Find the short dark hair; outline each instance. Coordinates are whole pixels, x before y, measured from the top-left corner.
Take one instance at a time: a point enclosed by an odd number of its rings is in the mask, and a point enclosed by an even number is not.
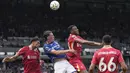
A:
[[[106,45],[110,45],[112,41],[112,39],[110,35],[104,35],[102,39],[102,40]]]
[[[68,32],[71,32],[72,28],[76,26],[77,25],[70,25],[68,28]]]
[[[44,31],[43,36],[45,40],[47,40],[47,36],[48,37],[50,33],[51,33],[53,32],[49,30],[45,30],[47,31]]]
[[[37,37],[33,37],[35,38],[32,38],[30,42],[31,42],[31,43],[35,41],[39,41],[39,38]]]

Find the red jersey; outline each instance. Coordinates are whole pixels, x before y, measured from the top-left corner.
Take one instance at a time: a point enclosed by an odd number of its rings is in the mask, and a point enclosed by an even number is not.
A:
[[[40,58],[40,54],[39,50],[33,51],[35,50],[29,50],[31,49],[27,46],[22,48],[18,51],[18,55],[21,55],[23,58],[24,69],[24,73],[41,73],[40,67],[40,63],[39,58]]]
[[[84,64],[83,65],[82,60],[80,56],[82,49],[82,45],[80,43],[76,42],[74,41],[78,39],[83,39],[79,36],[75,36],[77,35],[70,34],[70,35],[68,39],[68,45],[69,49],[73,49],[77,52],[75,54],[73,53],[67,53],[67,56],[71,65],[73,65],[74,68],[79,72],[83,70],[86,70],[86,68]]]
[[[76,59],[81,59],[80,55],[82,50],[82,45],[79,43],[74,41],[77,39],[84,39],[79,36],[75,36],[77,35],[70,34],[69,38],[68,39],[68,45],[69,49],[73,49],[76,50],[77,53],[76,54],[72,53],[67,53],[67,55],[70,60],[73,59],[73,60]]]
[[[92,60],[91,63],[97,65],[99,70],[98,73],[117,73],[118,71],[118,65],[120,62],[124,62],[124,60],[120,51],[114,48],[110,48],[106,49],[105,48],[101,48],[101,49],[95,52]]]

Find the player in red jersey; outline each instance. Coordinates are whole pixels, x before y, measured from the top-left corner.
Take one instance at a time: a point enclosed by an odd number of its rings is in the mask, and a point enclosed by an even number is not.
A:
[[[68,45],[69,49],[73,49],[78,53],[73,54],[75,53],[67,53],[67,54],[69,61],[75,68],[79,73],[87,73],[86,68],[82,62],[82,60],[80,56],[82,49],[82,45],[81,44],[96,45],[101,45],[101,43],[99,43],[91,41],[85,40],[79,36],[79,32],[78,28],[74,25],[72,25],[68,27],[69,33],[70,31],[70,35],[68,39]]]
[[[111,41],[111,36],[107,35],[104,35],[102,40],[104,45],[103,48],[102,48],[95,52],[93,57],[91,63],[89,70],[89,73],[94,73],[93,70],[95,66],[97,66],[99,70],[98,73],[118,73],[118,64],[120,64],[123,71],[120,73],[126,73],[127,69],[127,67],[122,56],[121,52],[118,50],[112,47],[111,45],[112,39]]]
[[[14,61],[20,56],[24,57],[23,58],[24,72],[25,73],[41,73],[41,72],[40,68],[41,70],[40,65],[40,50],[39,52],[38,48],[40,45],[40,40],[39,42],[38,38],[35,38],[31,40],[31,44],[28,46],[26,46],[20,49],[16,54],[17,55],[15,55],[11,57],[7,57],[3,59],[3,62],[10,62]]]

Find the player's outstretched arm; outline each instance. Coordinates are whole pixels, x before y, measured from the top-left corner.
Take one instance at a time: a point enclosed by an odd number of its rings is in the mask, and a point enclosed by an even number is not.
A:
[[[93,46],[102,46],[102,43],[100,43],[92,41],[86,41],[86,44]]]
[[[93,42],[95,41],[90,41],[82,39],[76,38],[75,41],[83,44],[86,44],[94,46],[101,46],[102,44],[103,43]]]
[[[51,53],[57,55],[61,54],[70,53],[68,52],[75,53],[75,50],[71,49],[73,50],[51,50],[50,54]]]
[[[16,52],[16,55],[15,55],[11,57],[6,57],[1,61],[4,62],[11,62],[16,60],[19,56]]]
[[[95,69],[95,64],[91,64],[89,68],[89,73],[93,73],[94,67]]]

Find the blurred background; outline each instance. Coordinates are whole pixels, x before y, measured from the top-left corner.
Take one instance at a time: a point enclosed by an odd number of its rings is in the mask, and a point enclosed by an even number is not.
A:
[[[41,52],[41,57],[45,62],[45,63],[42,68],[43,72],[44,73],[53,73],[53,65],[45,54],[42,47],[44,42],[42,36],[44,31],[47,30],[51,30],[53,31],[57,41],[65,48],[67,49],[67,39],[69,35],[67,29],[68,26],[72,24],[77,25],[80,31],[80,35],[84,38],[88,40],[100,42],[103,35],[108,34],[112,35],[113,39],[113,46],[118,49],[123,53],[123,56],[130,70],[130,1],[130,0],[57,0],[59,1],[61,6],[59,10],[55,11],[51,10],[49,7],[49,5],[52,0],[0,0],[0,73],[22,73],[23,71],[23,66],[21,63],[21,58],[14,62],[8,63],[2,63],[1,60],[5,57],[14,55],[21,47],[29,44],[31,38],[34,37],[39,37],[41,40],[41,47],[39,48]],[[93,46],[83,45],[83,51],[81,55],[86,66],[88,68],[90,64],[92,57],[93,53],[98,49],[101,47]],[[128,73],[130,73],[129,69]]]

